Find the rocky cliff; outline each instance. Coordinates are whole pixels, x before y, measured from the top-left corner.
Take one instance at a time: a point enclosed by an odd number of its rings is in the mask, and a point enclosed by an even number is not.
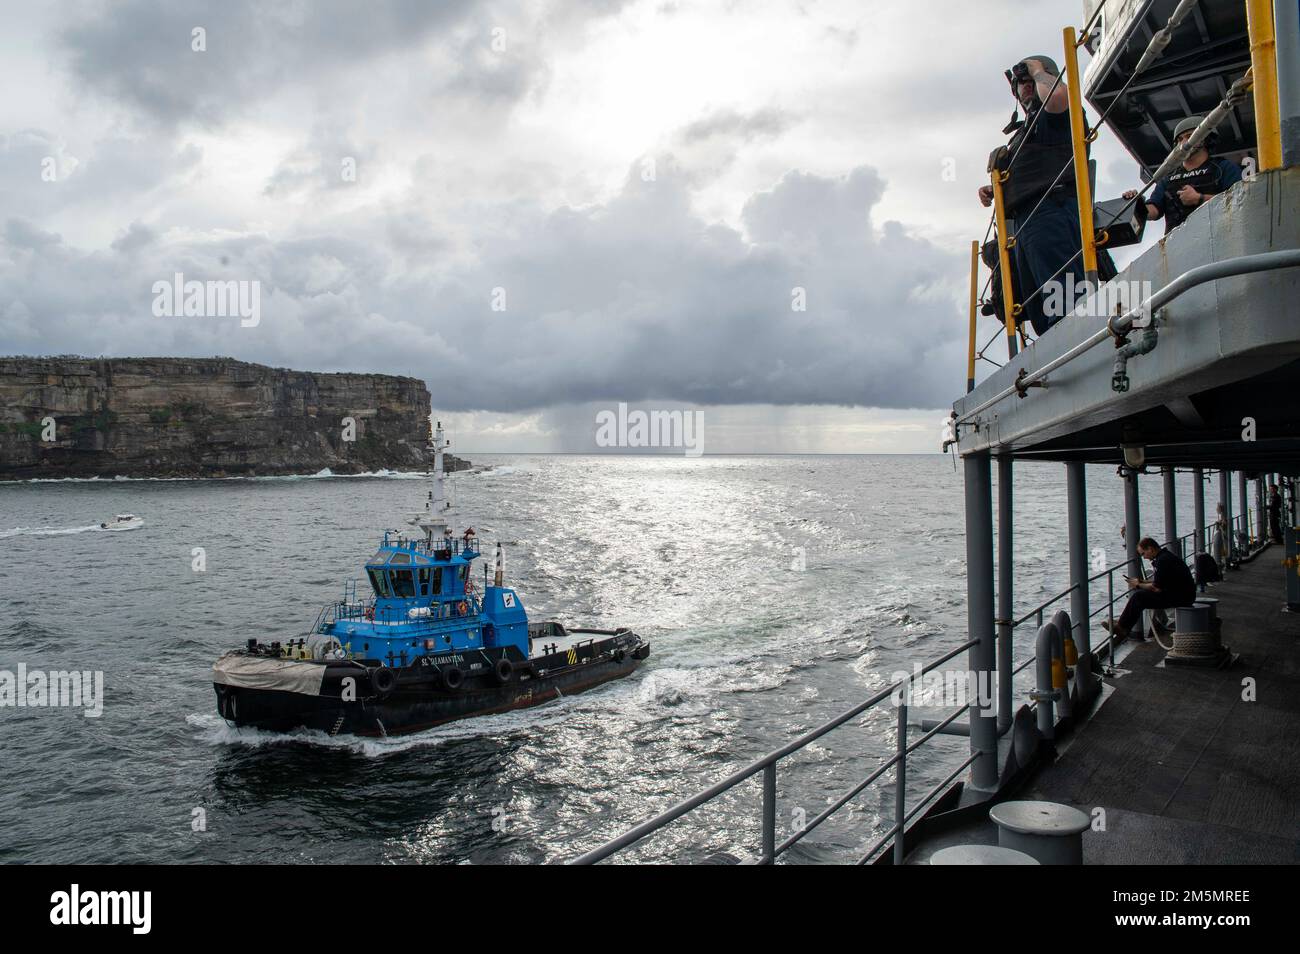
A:
[[[156,358],[0,357],[0,479],[43,477],[220,477],[316,473],[325,467],[336,473],[359,473],[383,469],[419,470],[425,466],[430,394],[421,380],[390,375],[298,372],[226,359]],[[468,466],[451,458],[447,470]]]

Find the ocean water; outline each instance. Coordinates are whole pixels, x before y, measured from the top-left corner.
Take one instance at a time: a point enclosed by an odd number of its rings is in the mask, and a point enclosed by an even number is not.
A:
[[[275,735],[233,728],[216,714],[209,667],[221,652],[246,640],[300,635],[361,568],[380,535],[422,504],[419,475],[190,481],[67,481],[0,484],[0,670],[102,670],[104,711],[94,719],[73,708],[0,708],[0,862],[424,863],[532,863],[561,861],[593,847],[857,703],[902,671],[935,658],[965,639],[963,490],[952,460],[941,456],[747,457],[605,457],[480,455],[482,469],[453,477],[457,526],[474,525],[484,542],[506,541],[506,574],[534,618],[634,629],[651,639],[652,657],[633,677],[544,706],[381,741]],[[845,725],[779,766],[779,839],[867,775],[893,747],[895,711],[886,704]],[[1067,586],[1064,471],[1060,465],[1017,465],[1017,613]],[[756,853],[759,842],[759,782],[754,779],[619,856],[625,860],[692,861]],[[894,783],[888,774],[784,856],[787,862],[853,861],[890,825]],[[1110,468],[1089,468],[1090,544],[1121,559],[1122,487]],[[935,786],[967,754],[966,740],[941,736],[908,764],[911,800]],[[1159,479],[1143,482],[1144,533],[1162,531]],[[145,518],[140,530],[101,531],[97,524],[121,511]],[[1191,478],[1181,477],[1179,528],[1191,529]],[[1032,626],[1016,630],[1017,662],[1031,654]],[[202,548],[207,569],[194,571],[194,548]]]

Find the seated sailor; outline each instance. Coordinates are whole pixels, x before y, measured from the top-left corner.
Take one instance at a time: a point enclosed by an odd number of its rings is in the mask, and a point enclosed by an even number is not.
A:
[[[1151,537],[1144,537],[1137,546],[1142,557],[1152,563],[1153,571],[1151,580],[1127,578],[1129,588],[1134,591],[1113,629],[1106,620],[1102,625],[1120,639],[1128,638],[1144,610],[1163,609],[1193,605],[1196,595],[1195,582],[1187,566],[1177,555],[1160,546]]]

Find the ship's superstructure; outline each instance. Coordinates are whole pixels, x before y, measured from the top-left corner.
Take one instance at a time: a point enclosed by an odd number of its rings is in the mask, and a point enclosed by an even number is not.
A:
[[[1273,693],[1292,691],[1300,594],[1300,29],[1300,7],[1292,0],[1088,0],[1083,29],[1064,29],[1061,83],[1068,85],[1073,149],[1057,180],[1075,173],[1080,252],[1049,283],[1022,289],[1012,280],[1015,243],[1037,208],[1014,219],[1003,200],[1017,166],[991,164],[991,243],[972,242],[966,395],[955,402],[943,446],[961,456],[964,475],[967,633],[952,650],[710,788],[577,859],[598,862],[750,779],[762,778],[759,844],[736,849],[770,864],[874,784],[892,788],[892,825],[864,833],[859,864],[929,861],[936,843],[968,847],[964,863],[992,863],[980,848],[1001,840],[1015,824],[989,807],[1030,790],[1069,803],[1044,810],[1088,828],[1098,807],[1125,824],[1126,837],[1084,843],[1075,860],[1162,863],[1296,858],[1294,761],[1241,745],[1240,739],[1293,738],[1300,729],[1292,702],[1238,707],[1242,681],[1275,678]],[[777,775],[789,758],[888,701],[897,707],[894,754],[863,769],[864,779],[795,831],[780,830]],[[1199,589],[1196,604],[1171,613],[1157,645],[1109,635],[1128,595],[1125,577],[1145,578],[1138,542],[1147,535],[1137,491],[1148,474],[1161,480],[1165,508],[1158,544],[1196,566],[1228,571],[1223,590]],[[1068,502],[1067,538],[1060,549],[1069,570],[1070,587],[1028,610],[1015,604],[1015,466],[1020,461],[1058,462]],[[1133,213],[1157,185],[1207,143],[1214,156],[1243,161],[1244,180],[1202,202],[1174,229],[1107,283],[1099,267],[1109,249],[1140,240],[1143,224]],[[1124,560],[1100,564],[1088,535],[1087,463],[1115,466],[1124,481]],[[1087,149],[1094,134],[1114,134],[1136,160],[1143,176],[1132,198],[1094,201]],[[964,660],[969,683],[989,690],[938,719],[917,720],[907,704],[913,683]],[[940,783],[921,793],[907,777],[911,754],[940,734],[967,738],[968,753]],[[1080,289],[1067,289],[1064,316],[1035,340],[1023,327],[1024,306],[1036,296],[1056,293],[1074,265],[1086,275]],[[1196,526],[1178,534],[1176,489],[1192,485]],[[1117,732],[1087,721],[1099,705],[1114,706],[1130,721]],[[1129,697],[1115,664],[1141,667],[1141,699]],[[994,314],[997,330],[980,348],[979,314]],[[1206,516],[1206,487],[1216,484],[1221,514]],[[1173,128],[1194,117],[1190,139],[1178,144]],[[1230,599],[1235,579],[1248,579],[1246,600]],[[1061,756],[1056,742],[1073,731],[1080,740]],[[1077,63],[1084,48],[1094,53],[1086,79]],[[988,356],[999,340],[1006,343],[1005,362]],[[980,360],[997,366],[983,381],[976,376]],[[997,270],[982,283],[981,260]]]

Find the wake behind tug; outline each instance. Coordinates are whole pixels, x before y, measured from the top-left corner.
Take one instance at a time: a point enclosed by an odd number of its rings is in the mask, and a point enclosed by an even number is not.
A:
[[[390,529],[365,567],[372,594],[360,599],[353,587],[346,587],[343,599],[325,606],[308,636],[266,644],[250,638],[246,647],[223,654],[212,667],[219,714],[233,724],[275,731],[314,729],[333,735],[381,736],[417,731],[460,719],[529,707],[583,691],[627,675],[649,655],[649,643],[628,629],[565,629],[559,622],[530,623],[517,592],[503,585],[503,560],[499,543],[493,580],[478,592],[471,571],[481,552],[472,528],[455,537],[447,521],[442,460],[445,443],[440,423],[433,434],[434,484],[423,511],[410,520],[422,531],[422,539],[410,540]]]

